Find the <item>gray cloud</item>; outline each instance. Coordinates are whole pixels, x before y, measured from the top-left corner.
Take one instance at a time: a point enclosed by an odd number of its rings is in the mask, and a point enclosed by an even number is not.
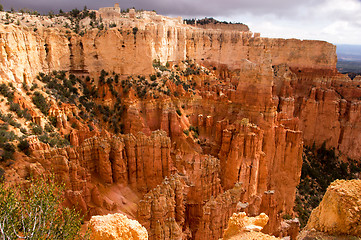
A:
[[[253,14],[275,14],[281,16],[290,16],[298,14],[297,8],[304,6],[309,6],[316,2],[323,2],[324,0],[314,1],[316,0],[306,0],[302,1],[296,0],[255,0],[251,1],[241,0],[225,0],[221,1],[217,0],[177,0],[179,1],[167,0],[110,0],[103,1],[95,0],[12,0],[0,1],[7,10],[12,7],[17,10],[23,8],[27,8],[40,11],[38,12],[46,13],[52,9],[55,13],[60,9],[67,11],[75,8],[82,9],[85,5],[91,9],[97,9],[106,6],[112,6],[114,3],[119,2],[121,8],[126,9],[126,8],[135,7],[138,9],[155,10],[161,14],[170,15],[176,15],[188,17],[199,16],[223,16],[248,13]]]
[[[57,13],[60,9],[68,11],[74,8],[82,9],[85,5],[90,9],[98,9],[101,7],[113,6],[117,1],[122,9],[134,7],[137,9],[152,10],[156,10],[159,14],[171,16],[181,16],[184,18],[195,18],[212,17],[222,20],[238,22],[242,22],[250,26],[252,31],[257,32],[261,32],[263,36],[274,37],[310,39],[320,39],[336,43],[360,44],[361,34],[361,0],[258,0],[148,0],[41,0],[0,0],[5,9],[8,10],[12,7],[17,10],[24,8],[36,10],[42,13],[46,13],[51,10]]]

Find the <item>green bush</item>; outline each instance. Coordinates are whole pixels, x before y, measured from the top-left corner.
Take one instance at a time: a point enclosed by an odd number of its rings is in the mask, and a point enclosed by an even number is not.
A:
[[[40,135],[44,132],[43,131],[42,127],[36,124],[34,124],[32,128],[32,133],[35,135]]]
[[[27,130],[26,129],[22,127],[21,129],[20,127],[20,131],[24,134],[27,134]]]
[[[138,29],[139,28],[135,27],[133,29],[133,34],[136,35],[138,31]]]
[[[0,146],[5,143],[10,142],[16,139],[17,137],[13,131],[10,131],[10,132],[4,129],[0,129]]]
[[[44,115],[47,115],[50,108],[47,101],[43,95],[40,92],[36,91],[32,99],[33,103],[37,106]]]
[[[60,148],[70,145],[70,143],[66,136],[62,137],[57,133],[52,133],[52,134],[44,136],[44,142],[49,144],[51,147],[55,147]]]
[[[2,161],[8,160],[9,159],[13,159],[13,155],[15,151],[15,148],[13,144],[11,143],[6,143],[2,146],[3,150],[2,157]]]
[[[29,153],[29,148],[30,146],[27,140],[25,139],[21,140],[18,144],[18,146],[17,146],[20,151],[22,151],[28,155]]]
[[[72,209],[61,207],[63,186],[56,184],[52,181],[38,180],[31,180],[30,185],[24,192],[19,186],[13,187],[5,187],[3,183],[0,183],[0,235],[1,239],[81,239],[79,232],[81,227],[82,218],[78,212]]]
[[[34,83],[30,89],[32,91],[38,88],[38,87],[37,83]]]
[[[50,132],[49,133],[54,131],[54,129],[53,125],[52,125],[48,123],[46,123],[44,129],[46,132]]]
[[[4,180],[5,176],[4,177],[5,173],[5,170],[4,169],[0,167],[0,182],[2,182]]]
[[[2,83],[4,84],[0,84],[0,94],[4,96],[9,100],[7,101],[12,101],[14,96],[14,93],[6,84]]]
[[[199,134],[198,127],[190,126],[189,129],[189,131],[192,131],[198,134]]]
[[[155,81],[157,78],[157,76],[155,75],[150,75],[150,79],[151,81]]]
[[[57,124],[57,118],[52,116],[50,116],[49,119],[50,122],[55,128]]]

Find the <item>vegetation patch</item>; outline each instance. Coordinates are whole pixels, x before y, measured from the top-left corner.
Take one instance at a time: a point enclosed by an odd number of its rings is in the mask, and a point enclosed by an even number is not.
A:
[[[348,162],[343,162],[336,153],[334,149],[326,149],[325,144],[324,144],[317,150],[315,146],[311,147],[304,146],[303,163],[300,183],[297,189],[296,201],[294,210],[298,214],[302,229],[306,225],[309,217],[312,210],[318,206],[324,195],[329,185],[336,179],[345,179],[347,180],[357,178],[357,174],[361,172],[361,164],[354,160],[348,158]]]
[[[61,207],[62,198],[62,194],[64,190],[64,186],[56,184],[51,181],[39,180],[31,180],[29,187],[24,190],[19,186],[13,187],[7,187],[2,183],[0,183],[0,235],[2,239],[82,239],[80,235],[80,230],[82,222],[82,217],[78,212],[72,209]]]

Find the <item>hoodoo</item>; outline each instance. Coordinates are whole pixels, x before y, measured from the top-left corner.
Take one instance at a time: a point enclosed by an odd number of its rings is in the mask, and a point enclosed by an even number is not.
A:
[[[209,25],[187,24],[180,18],[170,18],[146,11],[123,11],[117,6],[96,11],[86,10],[52,17],[7,13],[12,22],[5,25],[5,12],[0,23],[0,86],[1,126],[3,157],[2,167],[6,184],[26,184],[29,178],[53,175],[57,182],[65,183],[64,206],[74,206],[89,220],[92,216],[120,213],[136,220],[146,228],[147,232],[137,224],[142,236],[148,234],[150,239],[229,239],[232,224],[250,220],[253,227],[275,236],[295,236],[288,218],[295,218],[294,208],[297,186],[300,181],[304,145],[333,148],[344,160],[361,158],[361,121],[361,91],[359,78],[351,79],[336,70],[337,58],[334,45],[321,41],[264,38],[250,31],[246,24],[224,25],[212,20]],[[103,217],[106,221],[120,222],[122,229],[133,239],[144,239],[132,235],[132,221],[121,214]],[[314,212],[309,223],[327,227],[318,220],[322,216]],[[252,231],[246,234],[265,237],[262,233]],[[110,232],[118,232],[117,226],[110,224]],[[104,229],[100,229],[96,239],[102,239]],[[92,217],[91,224],[104,220]]]

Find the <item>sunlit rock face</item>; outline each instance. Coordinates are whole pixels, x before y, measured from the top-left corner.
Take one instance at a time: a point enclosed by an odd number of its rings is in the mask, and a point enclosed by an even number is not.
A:
[[[350,239],[352,236],[361,237],[360,214],[360,208],[361,180],[335,180],[328,188],[326,193],[319,206],[315,209],[312,212],[306,227],[307,230],[314,230],[325,233],[329,235],[347,235]]]
[[[117,213],[116,214],[112,214],[101,216],[93,216],[89,222],[91,234],[90,239],[95,240],[114,240],[118,239],[131,240],[148,240],[148,234],[145,228],[139,224],[136,220],[132,220],[128,218],[124,215]]]
[[[179,76],[179,81],[191,81],[195,90],[188,91],[180,84],[170,81],[163,83],[169,88],[169,95],[164,94],[157,98],[139,98],[132,87],[126,95],[122,87],[114,84],[113,91],[117,92],[124,107],[122,118],[123,134],[116,134],[101,120],[103,116],[93,116],[99,121],[93,132],[79,120],[78,130],[71,129],[70,120],[81,112],[77,105],[63,104],[59,106],[54,99],[48,115],[56,119],[56,131],[69,137],[71,146],[57,149],[39,141],[36,136],[29,137],[31,155],[15,163],[13,178],[25,179],[30,175],[37,176],[54,173],[56,179],[66,184],[65,205],[74,205],[88,217],[120,212],[138,220],[148,231],[150,239],[220,239],[233,213],[243,211],[253,217],[265,212],[270,220],[262,226],[264,232],[280,235],[282,216],[286,214],[292,216],[296,190],[301,175],[303,144],[333,147],[347,157],[360,158],[360,79],[351,80],[337,72],[335,46],[326,42],[263,38],[247,30],[203,28],[183,24],[180,18],[173,19],[146,12],[140,17],[133,11],[125,18],[119,17],[118,9],[105,9],[104,22],[115,21],[118,27],[101,30],[89,29],[81,36],[63,28],[41,27],[37,30],[13,25],[0,25],[0,81],[15,83],[18,93],[13,101],[30,109],[33,105],[19,85],[32,83],[39,72],[49,73],[54,70],[63,70],[78,75],[83,82],[85,75],[95,79],[94,84],[103,95],[95,101],[111,108],[118,99],[112,95],[110,87],[98,84],[98,77],[101,70],[119,75],[122,79],[136,75],[160,74],[164,81],[172,76],[171,71],[186,70],[192,63],[200,68],[202,73]],[[169,70],[162,74],[153,67],[154,60],[169,64]],[[42,125],[47,118],[35,110],[31,112],[34,122]]]
[[[260,239],[264,240],[271,239],[280,239],[275,237],[264,234],[260,232],[267,223],[268,221],[268,216],[262,212],[259,216],[253,217],[247,217],[246,213],[241,212],[239,213],[235,213],[230,217],[227,228],[224,232],[223,237],[224,240],[243,240]]]

